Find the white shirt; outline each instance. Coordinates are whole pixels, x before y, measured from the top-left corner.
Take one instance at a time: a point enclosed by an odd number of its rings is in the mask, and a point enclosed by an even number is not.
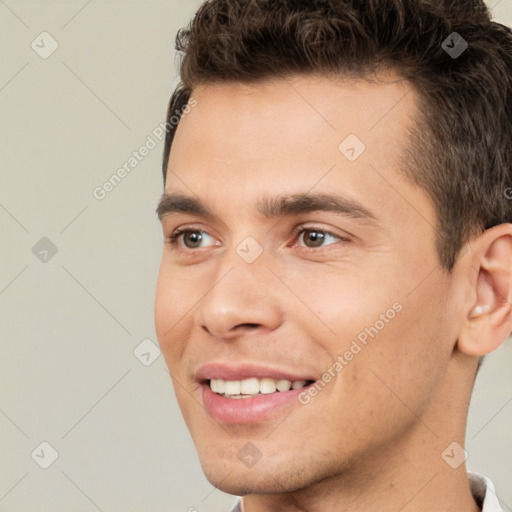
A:
[[[482,508],[482,512],[504,512],[501,507],[492,482],[487,478],[485,476],[478,473],[468,472],[468,476],[471,490],[473,496],[478,505]],[[241,500],[239,500],[231,512],[244,512]]]
[[[478,473],[468,472],[468,476],[470,484],[471,491],[475,500],[482,508],[482,512],[503,512],[502,506],[501,507],[492,482],[487,478],[485,476]]]

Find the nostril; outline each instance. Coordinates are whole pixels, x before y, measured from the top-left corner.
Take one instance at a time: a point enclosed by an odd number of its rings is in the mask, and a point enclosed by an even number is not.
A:
[[[260,324],[254,323],[243,323],[245,324],[240,324],[236,327],[244,327],[253,328],[257,328],[261,325]]]
[[[265,326],[259,323],[241,323],[233,326],[227,331],[223,330],[222,327],[217,331],[214,327],[213,329],[207,325],[201,325],[201,329],[209,335],[220,339],[223,338],[227,339],[236,336],[240,335],[246,332],[256,332],[257,329],[261,329]]]

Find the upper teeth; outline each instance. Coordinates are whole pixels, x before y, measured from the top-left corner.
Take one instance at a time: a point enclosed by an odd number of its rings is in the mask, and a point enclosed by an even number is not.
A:
[[[250,378],[239,381],[228,381],[221,379],[210,379],[210,389],[216,393],[223,394],[227,397],[231,397],[235,396],[240,397],[257,395],[258,393],[267,394],[276,392],[276,390],[281,392],[298,389],[305,386],[306,381],[276,380],[272,378]]]

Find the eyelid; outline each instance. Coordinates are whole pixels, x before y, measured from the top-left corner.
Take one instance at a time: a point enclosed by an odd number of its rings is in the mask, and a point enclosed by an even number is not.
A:
[[[214,238],[219,239],[218,233],[216,234],[215,230],[209,227],[208,228],[203,225],[199,224],[184,224],[170,230],[171,234],[167,237],[170,238],[175,235],[177,236],[184,233],[189,232],[200,232],[205,233],[210,236]]]
[[[293,232],[299,235],[305,231],[318,231],[325,234],[330,235],[340,240],[347,241],[351,240],[351,236],[347,233],[339,234],[335,232],[335,230],[317,225],[313,225],[309,226],[310,225],[301,224],[294,228]]]

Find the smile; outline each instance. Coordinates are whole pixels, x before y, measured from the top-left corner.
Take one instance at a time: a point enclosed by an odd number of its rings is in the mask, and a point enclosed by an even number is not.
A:
[[[302,380],[292,381],[284,379],[279,380],[271,378],[253,378],[255,377],[242,380],[234,380],[212,379],[208,381],[209,386],[212,391],[226,398],[237,399],[250,398],[259,395],[264,395],[279,392],[288,392],[290,389],[295,390],[300,389],[314,382]]]

